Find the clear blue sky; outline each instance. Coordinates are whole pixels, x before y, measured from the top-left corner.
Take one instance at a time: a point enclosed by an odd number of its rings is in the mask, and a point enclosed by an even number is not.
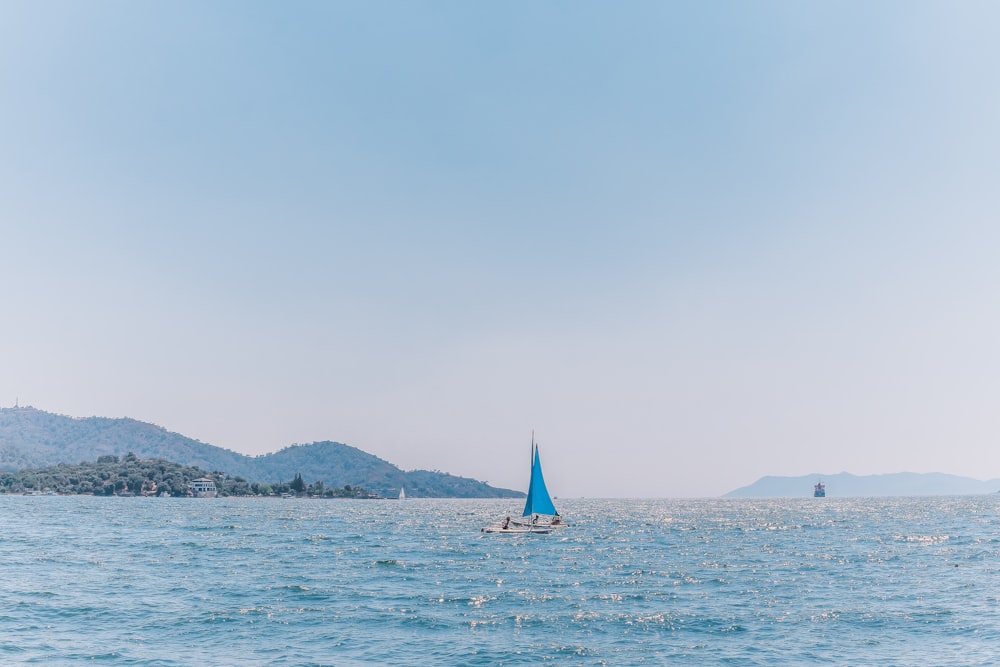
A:
[[[523,490],[527,482],[529,438],[535,429],[552,491],[561,496],[701,496],[721,494],[768,474],[938,472],[1000,478],[1000,80],[999,8],[992,2],[701,3],[235,2],[62,2],[6,0],[0,11],[0,405],[26,404],[71,416],[130,416],[249,455],[322,439],[346,442],[406,468],[439,469]]]

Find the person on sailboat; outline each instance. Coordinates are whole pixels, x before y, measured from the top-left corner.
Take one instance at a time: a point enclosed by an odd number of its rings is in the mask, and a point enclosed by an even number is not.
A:
[[[509,526],[510,518],[510,516],[507,516],[503,522],[502,527],[502,529],[507,530]]]

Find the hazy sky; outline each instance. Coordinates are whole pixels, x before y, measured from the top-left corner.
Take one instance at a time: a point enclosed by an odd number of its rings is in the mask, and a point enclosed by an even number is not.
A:
[[[1000,474],[1000,6],[992,2],[327,2],[62,2],[0,0],[0,405],[26,404],[70,416],[132,417],[248,455],[327,438],[353,445],[405,468],[437,469],[524,490],[532,428],[539,440],[550,489],[558,496],[705,496],[722,494],[766,474],[946,472],[986,479]]]

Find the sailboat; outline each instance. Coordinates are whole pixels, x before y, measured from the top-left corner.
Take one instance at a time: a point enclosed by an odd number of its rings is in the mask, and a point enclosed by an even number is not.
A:
[[[505,518],[501,525],[483,528],[481,532],[494,533],[549,533],[554,529],[566,526],[556,509],[547,489],[541,467],[538,446],[534,441],[534,436],[532,432],[531,459],[531,471],[526,502],[522,513],[521,520],[512,520],[509,516]]]
[[[400,500],[404,500],[406,499],[405,490],[402,486],[399,492],[398,499]]]

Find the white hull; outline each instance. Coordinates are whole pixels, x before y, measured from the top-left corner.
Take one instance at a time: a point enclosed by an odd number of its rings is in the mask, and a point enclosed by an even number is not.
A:
[[[480,532],[495,534],[547,534],[552,531],[547,527],[542,526],[534,527],[515,527],[503,528],[498,526],[496,527],[490,527],[482,528]]]

